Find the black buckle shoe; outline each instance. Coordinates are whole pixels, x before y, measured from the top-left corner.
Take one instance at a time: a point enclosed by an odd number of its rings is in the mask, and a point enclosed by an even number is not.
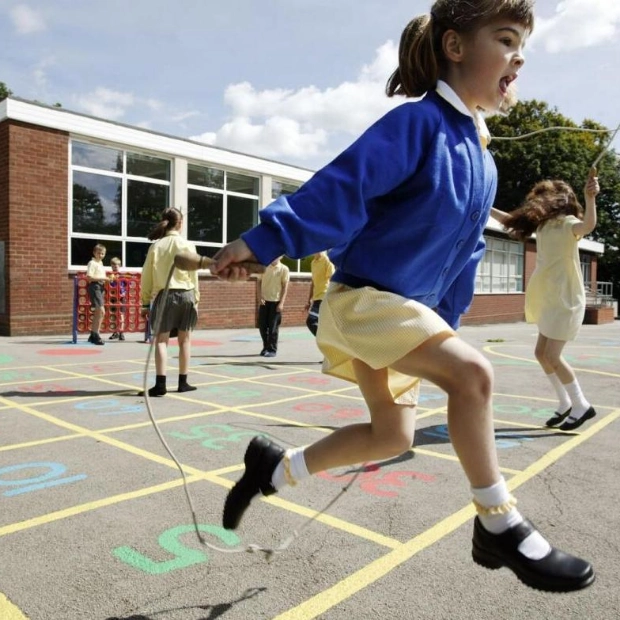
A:
[[[538,590],[556,592],[568,592],[584,588],[594,583],[595,577],[592,566],[586,561],[553,548],[545,557],[539,560],[531,560],[518,551],[518,547],[524,539],[537,530],[527,519],[501,534],[492,534],[485,529],[477,516],[474,523],[472,558],[476,563],[490,569],[498,569],[505,566],[514,572],[523,583]]]
[[[564,431],[571,431],[576,429],[583,425],[586,421],[595,417],[596,413],[595,409],[591,406],[579,419],[575,420],[571,417],[558,428]],[[575,421],[571,421],[572,418]]]
[[[545,426],[550,427],[555,427],[564,421],[569,415],[573,407],[569,407],[565,413],[559,413],[558,411],[554,412],[554,415],[545,422]]]
[[[231,530],[237,528],[245,511],[250,504],[252,499],[259,493],[265,496],[273,494],[277,491],[271,484],[271,478],[276,467],[283,457],[285,451],[278,445],[262,436],[258,436],[253,438],[249,444],[244,457],[245,471],[243,475],[227,495],[223,512],[223,527]]]

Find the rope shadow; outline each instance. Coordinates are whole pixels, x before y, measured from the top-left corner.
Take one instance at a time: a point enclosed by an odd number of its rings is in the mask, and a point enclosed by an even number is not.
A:
[[[222,616],[233,608],[235,604],[248,600],[267,590],[266,587],[247,588],[237,599],[232,601],[213,605],[200,605],[177,607],[154,612],[149,615],[139,614],[135,614],[128,616],[114,616],[106,618],[106,620],[157,620],[157,617],[162,615],[180,611],[199,610],[207,611],[208,615],[202,617],[197,620],[214,620]]]

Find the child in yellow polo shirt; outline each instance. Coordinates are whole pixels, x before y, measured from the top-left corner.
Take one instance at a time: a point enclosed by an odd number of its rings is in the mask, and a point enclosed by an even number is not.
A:
[[[260,294],[259,299],[259,315],[258,319],[259,329],[263,344],[263,348],[260,355],[264,357],[276,357],[277,351],[280,325],[289,282],[289,270],[287,266],[281,263],[281,257],[278,257],[268,265],[263,274],[259,277],[260,283],[258,290]]]

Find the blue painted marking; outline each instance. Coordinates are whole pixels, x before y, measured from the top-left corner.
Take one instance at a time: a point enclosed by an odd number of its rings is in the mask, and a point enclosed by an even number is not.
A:
[[[48,462],[29,462],[0,468],[0,486],[4,486],[19,487],[3,492],[3,495],[8,497],[69,483],[85,479],[87,476],[83,474],[62,478],[58,477],[66,472],[67,467],[60,463]],[[46,473],[36,477],[14,480],[2,480],[1,475],[33,468],[42,468],[50,470]]]

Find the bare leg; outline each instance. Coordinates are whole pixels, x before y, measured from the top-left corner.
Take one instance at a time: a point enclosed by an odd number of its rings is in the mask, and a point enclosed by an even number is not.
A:
[[[105,309],[103,306],[95,309],[93,314],[92,329],[93,332],[99,334],[101,327],[102,322],[105,315]]]
[[[448,393],[448,419],[451,440],[472,487],[488,487],[501,479],[495,446],[491,401],[493,375],[489,362],[472,347],[455,337],[436,337],[411,352],[392,366],[404,374],[430,380]],[[415,425],[414,409],[394,403],[387,387],[387,371],[372,369],[357,359],[354,365],[360,388],[370,410],[371,423],[352,425],[339,430],[310,446],[304,452],[309,473],[368,460],[384,459],[404,452],[411,446]]]
[[[187,375],[191,356],[191,332],[179,330],[178,333],[179,355],[179,374]]]
[[[555,373],[563,384],[567,384],[575,381],[575,373],[562,356],[562,351],[566,344],[565,341],[550,339],[539,333],[534,355],[546,374]]]
[[[492,396],[493,372],[490,363],[475,349],[456,337],[442,338],[438,337],[426,342],[393,365],[396,370],[411,376],[418,376],[431,381],[448,394],[448,424],[451,441],[471,486],[477,488],[489,487],[501,479],[495,443],[492,413]]]
[[[402,454],[411,447],[415,429],[415,407],[395,404],[387,386],[387,369],[375,370],[359,360],[354,360],[354,367],[359,385],[370,412],[371,422],[351,425],[339,429],[305,449],[304,454],[307,469],[310,474],[341,466],[349,465],[366,461],[382,460]]]
[[[167,367],[167,350],[169,339],[169,333],[159,333],[155,338],[155,357],[156,375],[166,375]]]

